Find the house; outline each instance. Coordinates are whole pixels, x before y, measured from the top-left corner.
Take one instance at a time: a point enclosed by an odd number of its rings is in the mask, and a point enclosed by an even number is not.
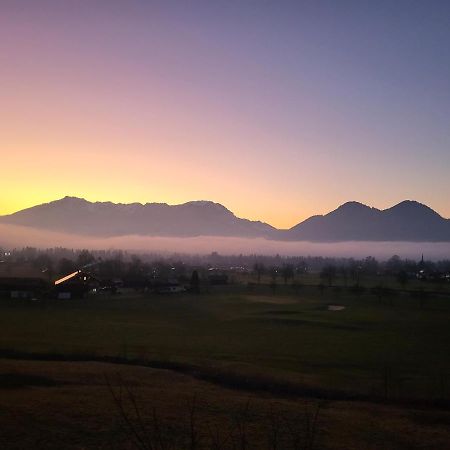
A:
[[[0,297],[15,299],[37,299],[42,297],[49,289],[49,284],[41,278],[23,277],[0,277]]]
[[[186,291],[185,287],[178,284],[168,284],[166,285],[161,285],[157,287],[155,291],[158,293],[162,294],[173,293],[177,293]]]
[[[209,269],[208,270],[208,280],[211,285],[223,285],[228,284],[228,275],[219,269],[215,268],[211,268]]]
[[[48,292],[50,285],[48,281],[46,272],[26,264],[16,264],[12,265],[3,263],[0,267],[0,297],[15,299],[36,299],[41,298]]]
[[[83,298],[90,292],[95,293],[100,285],[100,281],[90,274],[82,270],[78,270],[59,279],[54,282],[54,291],[57,299]]]
[[[187,289],[176,280],[174,279],[169,279],[167,280],[158,280],[153,283],[152,287],[154,292],[161,294],[176,293],[183,292]]]

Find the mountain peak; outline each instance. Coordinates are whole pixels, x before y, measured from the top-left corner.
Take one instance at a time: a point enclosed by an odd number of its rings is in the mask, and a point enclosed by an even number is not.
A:
[[[327,214],[326,216],[330,216],[341,215],[347,216],[351,215],[369,213],[373,211],[379,211],[375,209],[377,208],[372,208],[359,202],[355,201],[350,201],[343,204],[333,211]]]
[[[416,201],[406,200],[390,208],[381,210],[367,206],[358,202],[348,202],[326,215],[308,219],[292,228],[291,236],[299,240],[332,241],[437,241],[450,241],[450,221],[444,218],[427,206]]]
[[[67,196],[58,200],[23,210],[0,218],[4,222],[20,225],[79,234],[98,236],[146,235],[157,236],[221,236],[254,237],[267,236],[274,231],[271,226],[263,223],[239,218],[221,204],[210,201],[193,201],[176,205],[170,205],[159,203],[146,203],[145,205],[138,203],[125,204],[108,202],[93,202],[77,197]]]
[[[83,204],[90,203],[90,202],[83,198],[78,197],[74,196],[66,196],[62,198],[48,203],[51,204]]]
[[[218,210],[226,211],[230,212],[226,207],[222,205],[222,204],[207,200],[198,200],[194,201],[190,201],[183,204],[183,205],[188,206],[204,207],[213,209]]]
[[[371,209],[370,207],[362,203],[355,201],[350,201],[346,202],[337,208],[337,210],[354,210],[367,209]]]
[[[424,204],[414,200],[404,200],[390,208],[408,208],[427,209],[432,209],[430,208]]]
[[[74,196],[65,195],[62,199],[55,201],[81,201],[85,202],[88,201],[83,198]]]
[[[426,205],[416,201],[412,200],[405,200],[383,211],[391,214],[395,213],[402,214],[425,215],[437,217],[442,217],[438,213]]]
[[[356,201],[346,202],[330,213],[309,218],[289,230],[277,230],[267,224],[240,218],[221,204],[212,201],[202,200],[192,201],[176,205],[170,205],[163,203],[132,203],[128,204],[105,202],[91,202],[82,198],[71,196],[67,196],[58,200],[22,210],[10,215],[0,217],[0,222],[72,233],[99,236],[143,235],[152,236],[213,236],[262,237],[299,240],[328,241],[361,241],[366,240],[391,241],[395,240],[412,241],[450,241],[450,220],[444,218],[427,206],[416,201],[406,200],[385,210],[373,208]]]

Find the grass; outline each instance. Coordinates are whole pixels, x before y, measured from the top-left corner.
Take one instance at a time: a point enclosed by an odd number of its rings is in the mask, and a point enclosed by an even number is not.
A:
[[[403,450],[423,449],[438,450],[446,448],[450,438],[450,411],[361,402],[329,401],[321,403],[316,430],[310,428],[314,435],[314,445],[307,446],[308,424],[319,403],[314,400],[283,398],[228,389],[170,371],[92,362],[51,362],[0,360],[0,369],[27,382],[23,388],[5,389],[0,385],[0,444],[2,449],[15,450],[30,448],[41,450],[83,449],[132,449],[145,447],[136,445],[136,439],[130,431],[130,423],[148,443],[153,443],[155,437],[161,435],[164,448],[169,449],[171,438],[190,434],[192,402],[195,398],[195,433],[197,445],[188,448],[203,449],[220,448],[224,450],[245,448],[251,450],[282,449],[325,450]],[[120,398],[128,424],[117,405],[111,391]],[[36,384],[35,379],[52,380],[47,384]],[[151,448],[161,449],[162,445],[155,445]],[[219,445],[211,446],[212,440]]]
[[[130,294],[111,297],[93,297],[81,300],[33,302],[0,299],[0,379],[0,448],[15,450],[25,448],[48,449],[132,449],[136,448],[257,449],[437,449],[446,448],[450,440],[449,376],[450,372],[450,297],[431,294],[423,301],[405,291],[379,297],[367,290],[324,288],[306,284],[302,286],[242,284],[208,288],[198,295],[186,293],[174,295]],[[320,401],[321,407],[318,421],[311,432],[309,410],[314,412]],[[343,311],[328,311],[329,304],[346,306]],[[194,395],[196,400],[195,421],[190,408]]]
[[[246,377],[263,377],[281,382],[297,383],[314,389],[333,390],[368,396],[404,399],[415,398],[428,400],[449,398],[448,380],[450,373],[450,331],[447,325],[450,318],[450,298],[436,296],[428,298],[422,307],[414,296],[402,294],[389,299],[379,299],[368,292],[358,294],[343,290],[327,289],[321,294],[317,288],[305,286],[297,291],[290,286],[279,285],[274,292],[270,287],[237,285],[210,289],[199,295],[125,295],[108,298],[98,297],[74,301],[51,301],[33,304],[7,301],[0,302],[0,340],[3,349],[27,352],[118,356],[125,358],[183,363]],[[326,310],[329,304],[346,305],[346,310],[334,312]]]

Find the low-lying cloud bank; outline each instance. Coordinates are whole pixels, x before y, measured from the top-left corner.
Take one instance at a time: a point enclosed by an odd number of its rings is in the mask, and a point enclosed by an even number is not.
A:
[[[397,253],[402,258],[419,259],[423,253],[427,259],[450,259],[450,243],[410,242],[355,242],[321,243],[301,241],[297,242],[276,241],[259,238],[244,238],[203,236],[186,238],[167,237],[126,236],[107,238],[96,238],[42,230],[20,226],[0,224],[0,247],[7,249],[27,247],[50,248],[54,247],[98,249],[120,249],[138,253],[151,252],[164,254],[173,253],[206,254],[216,251],[222,254],[255,254],[291,256],[308,256],[353,257],[358,258],[372,256],[378,259],[386,259]]]

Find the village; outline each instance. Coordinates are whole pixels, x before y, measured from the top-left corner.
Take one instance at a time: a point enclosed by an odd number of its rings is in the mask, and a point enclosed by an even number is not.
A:
[[[274,286],[278,283],[295,285],[310,284],[325,287],[385,287],[389,286],[403,291],[414,283],[414,287],[426,286],[427,290],[436,290],[450,282],[450,261],[431,262],[424,260],[423,254],[418,261],[402,260],[396,255],[384,262],[379,262],[370,256],[362,260],[301,257],[295,258],[267,257],[251,255],[224,256],[214,252],[209,255],[194,258],[187,256],[162,257],[153,255],[130,255],[88,252],[88,250],[71,251],[63,249],[41,250],[26,248],[19,250],[2,250],[0,262],[0,298],[37,301],[45,299],[66,300],[96,296],[118,295],[133,292],[149,294],[175,294],[183,292],[198,292],[201,286],[205,288],[216,285],[261,283]],[[67,258],[69,251],[72,259]]]

